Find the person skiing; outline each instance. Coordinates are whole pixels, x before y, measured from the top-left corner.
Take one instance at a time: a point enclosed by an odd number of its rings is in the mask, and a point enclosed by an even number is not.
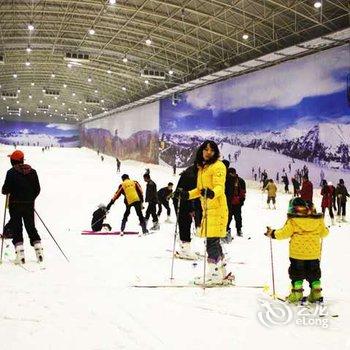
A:
[[[346,187],[343,179],[340,179],[335,191],[335,193],[337,200],[337,209],[338,207],[337,214],[337,221],[340,222],[347,222],[346,219],[346,207],[347,197],[349,197],[349,194]]]
[[[308,175],[304,175],[303,178],[302,187],[300,191],[300,198],[306,201],[311,205],[313,202],[313,185],[309,180]]]
[[[15,248],[16,256],[15,264],[25,264],[25,258],[23,242],[23,236],[22,219],[30,240],[30,244],[34,249],[38,263],[43,261],[43,250],[40,237],[35,226],[34,218],[35,208],[35,201],[39,194],[41,189],[37,173],[30,165],[24,163],[24,154],[21,150],[16,150],[9,156],[12,167],[7,173],[2,189],[2,194],[9,195],[9,209],[11,228],[13,232],[13,244]]]
[[[321,254],[321,245],[322,239],[328,235],[328,229],[324,223],[323,215],[316,212],[312,204],[298,197],[290,200],[288,209],[287,220],[283,228],[274,230],[268,227],[265,235],[274,239],[280,240],[290,238],[289,249],[290,265],[289,270],[289,276],[292,285],[291,292],[287,298],[290,303],[299,303],[303,298],[303,280],[306,279],[309,283],[311,291],[308,297],[309,302],[322,301],[321,284],[320,280],[321,276],[320,262]]]
[[[293,189],[293,193],[294,197],[295,197],[299,196],[300,186],[299,182],[298,181],[295,177],[292,177],[291,182],[292,180]]]
[[[236,169],[232,168],[228,168],[229,178],[229,185],[231,188],[230,199],[229,197],[230,205],[230,211],[229,211],[227,227],[229,228],[232,220],[232,216],[234,217],[235,221],[236,230],[237,236],[241,237],[243,236],[242,229],[242,206],[244,205],[246,192],[246,186],[245,182],[242,178],[237,175]]]
[[[117,169],[118,174],[120,171],[121,162],[118,157],[117,159],[116,157]]]
[[[175,256],[182,259],[197,260],[198,256],[191,249],[191,226],[194,219],[196,228],[200,228],[202,216],[201,204],[199,199],[185,200],[181,197],[181,191],[188,191],[196,187],[197,176],[198,168],[196,164],[194,164],[181,173],[174,195],[173,200],[175,210],[178,216],[178,224],[180,240],[180,249],[175,252]]]
[[[124,202],[126,206],[121,225],[121,235],[123,235],[125,230],[126,223],[132,207],[134,207],[139,219],[140,225],[142,229],[143,234],[147,234],[146,223],[142,212],[142,208],[143,196],[142,189],[138,182],[130,179],[128,174],[123,174],[121,178],[123,182],[119,185],[118,189],[106,208],[108,212],[111,207],[119,197],[123,194],[124,196]]]
[[[271,209],[270,205],[270,201],[272,201],[273,205],[273,208],[276,209],[276,199],[277,187],[274,182],[273,179],[269,179],[268,182],[268,183],[263,190],[263,191],[267,190],[267,204],[269,209]]]
[[[169,182],[167,186],[160,189],[157,194],[158,198],[158,211],[157,213],[158,219],[161,214],[162,210],[162,206],[164,206],[167,211],[167,218],[164,222],[171,223],[170,214],[171,216],[171,210],[169,205],[169,201],[172,196],[173,192],[172,187],[173,189],[173,183]]]
[[[289,181],[288,177],[286,173],[284,173],[284,175],[282,177],[282,182],[284,183],[284,187],[285,193],[289,193]]]
[[[176,162],[174,162],[173,167],[173,175],[176,175],[176,168],[177,170]]]
[[[232,220],[233,210],[231,200],[233,195],[234,183],[233,176],[230,176],[228,169],[229,169],[230,162],[228,160],[224,160],[222,161],[226,168],[225,192],[228,210],[228,219],[226,231],[226,237],[221,240],[223,244],[224,243],[227,244],[231,243],[233,239],[231,233],[230,224]]]
[[[226,236],[226,229],[228,217],[228,212],[225,193],[226,166],[219,160],[220,154],[218,146],[214,141],[207,140],[198,148],[196,156],[196,163],[198,166],[197,183],[195,188],[189,191],[180,191],[181,199],[184,200],[200,198],[203,212],[203,216],[199,233],[201,238],[206,238],[206,247],[208,267],[208,271],[205,277],[205,283],[208,285],[220,285],[232,282],[233,276],[231,273],[227,274],[223,251],[221,246],[220,239]],[[195,278],[195,284],[204,284],[203,277]]]
[[[326,208],[327,209],[328,209],[331,220],[333,226],[334,224],[333,203],[333,197],[335,196],[334,187],[331,182],[329,185],[325,179],[323,179],[322,184],[321,194],[322,198],[321,206],[323,215],[325,215]]]
[[[153,226],[149,229],[154,230],[159,230],[160,228],[157,215],[156,212],[156,208],[158,201],[157,191],[157,187],[153,180],[151,180],[150,175],[149,173],[145,173],[143,176],[145,182],[147,183],[146,188],[145,202],[148,202],[148,206],[145,215],[146,225],[151,215],[153,222]]]

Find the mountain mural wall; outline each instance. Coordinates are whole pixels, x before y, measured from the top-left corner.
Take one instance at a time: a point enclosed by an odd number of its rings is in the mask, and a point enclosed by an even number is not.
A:
[[[310,170],[309,174],[317,183],[321,176],[335,182],[340,177],[350,177],[350,96],[348,96],[348,85],[350,81],[350,45],[332,49],[232,79],[202,87],[184,94],[177,105],[173,106],[170,99],[161,100],[160,111],[160,134],[161,146],[160,159],[170,165],[175,162],[180,166],[187,166],[192,163],[197,147],[206,139],[214,139],[220,146],[222,156],[231,161],[231,166],[237,167],[243,176],[250,177],[266,168],[271,178],[278,178],[285,172],[293,176],[302,168]]]
[[[99,151],[105,154],[124,159],[131,159],[149,163],[158,163],[159,135],[158,131],[159,127],[159,103],[158,102],[123,112],[108,117],[83,124],[80,130],[80,137],[82,146],[88,147]]]
[[[79,136],[79,127],[71,124],[51,123],[36,122],[14,121],[10,121],[0,120],[0,143],[12,145],[36,146],[71,147],[77,147],[80,145]]]

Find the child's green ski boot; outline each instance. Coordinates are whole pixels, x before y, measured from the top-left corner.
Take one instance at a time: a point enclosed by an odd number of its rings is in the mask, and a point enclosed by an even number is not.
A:
[[[287,301],[290,303],[297,303],[302,301],[303,297],[303,281],[301,280],[298,281],[295,281],[293,286],[292,284],[292,287],[291,292],[287,298]]]
[[[322,289],[321,286],[321,282],[318,280],[311,282],[311,291],[309,296],[308,297],[308,302],[312,303],[324,301],[321,293]]]

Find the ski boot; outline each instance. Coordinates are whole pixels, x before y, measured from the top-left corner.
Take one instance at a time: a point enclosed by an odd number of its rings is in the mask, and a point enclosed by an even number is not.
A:
[[[18,244],[17,246],[16,244],[15,250],[16,254],[16,258],[14,262],[19,265],[21,264],[25,264],[25,260],[24,249],[23,244]]]
[[[223,277],[223,283],[224,285],[228,284],[232,284],[234,282],[235,278],[234,274],[231,273],[233,272],[227,272],[227,268],[226,270],[227,264],[224,258],[220,261],[220,265],[221,273]]]
[[[191,251],[190,242],[181,242],[180,245],[180,250],[175,252],[175,256],[178,258],[188,260],[197,260],[198,258],[197,254]]]
[[[311,284],[311,290],[310,294],[307,299],[309,303],[321,302],[323,299],[321,292],[322,291],[321,284],[319,280],[315,281],[314,280]]]
[[[243,234],[240,228],[238,231],[237,229],[237,236],[242,237],[243,237]]]
[[[205,281],[203,280],[203,276],[197,277],[195,278],[194,283],[196,285],[204,285],[204,281],[205,282],[205,286],[211,286],[222,285],[224,284],[224,280],[221,269],[220,262],[218,263],[213,263],[209,262],[207,266],[208,268],[208,272],[207,272],[205,277]]]
[[[159,222],[154,222],[152,228],[151,226],[150,230],[159,230],[160,228]]]
[[[231,230],[230,228],[227,232],[226,237],[221,239],[221,242],[224,244],[230,244],[232,242],[233,238],[231,234]]]
[[[297,280],[299,281],[295,281],[293,286],[292,287],[291,292],[287,298],[287,301],[290,303],[297,303],[302,301],[303,297],[303,281],[301,280]]]
[[[36,254],[37,262],[39,263],[43,262],[43,249],[41,245],[41,242],[38,242],[34,243],[34,249]]]
[[[168,223],[173,223],[170,218],[170,216],[167,216],[167,219],[163,222]]]

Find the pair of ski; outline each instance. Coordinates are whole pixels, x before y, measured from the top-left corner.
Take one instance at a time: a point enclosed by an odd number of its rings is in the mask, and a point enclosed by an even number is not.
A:
[[[329,305],[327,305],[327,304],[322,297],[319,301],[312,303],[308,301],[307,297],[303,297],[299,302],[295,303],[291,303],[289,302],[287,297],[283,297],[275,295],[274,299],[282,302],[287,304],[292,307],[302,307],[308,310],[310,315],[315,316],[321,317],[325,317],[338,318],[340,314],[336,313],[329,313],[327,309],[327,313],[323,313],[317,314],[318,307],[321,310]],[[273,295],[268,295],[272,298],[273,298]]]

